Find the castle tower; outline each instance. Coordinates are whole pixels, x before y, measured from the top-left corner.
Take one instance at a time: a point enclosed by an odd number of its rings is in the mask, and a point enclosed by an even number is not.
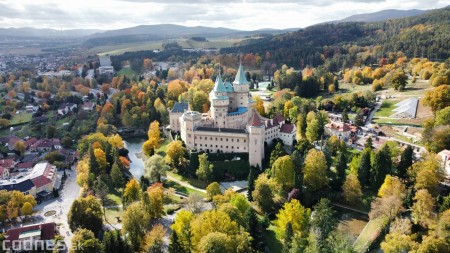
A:
[[[213,90],[209,93],[211,104],[211,109],[210,107],[211,116],[214,121],[214,126],[220,128],[226,128],[226,118],[228,111],[229,102],[229,98],[227,94],[227,90],[221,78],[220,73],[216,79],[215,84]]]
[[[249,164],[254,166],[258,165],[262,168],[262,160],[264,156],[264,142],[265,128],[264,124],[260,119],[257,113],[253,110],[253,114],[247,126],[247,130],[249,133],[249,148],[248,146],[249,154]]]
[[[243,107],[248,108],[249,97],[249,83],[246,78],[244,70],[242,64],[240,64],[239,68],[234,81],[233,80],[233,85],[236,97],[236,107]]]
[[[190,149],[194,149],[195,145],[195,140],[194,131],[197,126],[201,123],[201,115],[199,112],[193,111],[186,111],[180,118],[180,132],[181,138],[185,143],[187,148]]]

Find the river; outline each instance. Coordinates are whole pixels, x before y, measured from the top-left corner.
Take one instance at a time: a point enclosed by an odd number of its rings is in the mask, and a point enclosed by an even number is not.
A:
[[[144,161],[136,155],[142,152],[142,146],[146,139],[137,137],[131,137],[133,138],[128,138],[123,140],[125,144],[125,146],[129,151],[129,157],[131,161],[130,166],[130,171],[133,176],[138,179],[144,174]]]

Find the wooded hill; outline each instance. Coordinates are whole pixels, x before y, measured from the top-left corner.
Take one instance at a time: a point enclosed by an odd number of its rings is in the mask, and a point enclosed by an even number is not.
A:
[[[385,56],[390,52],[396,52],[401,51],[409,57],[426,57],[433,60],[447,60],[450,56],[450,9],[450,5],[448,7],[431,11],[419,16],[391,20],[380,22],[365,23],[361,22],[353,22],[334,24],[323,24],[311,26],[294,32],[258,39],[245,40],[235,47],[222,49],[221,53],[251,53],[263,55],[270,52],[270,62],[284,63],[297,68],[307,65],[317,66],[323,64],[328,58],[337,58],[337,70],[354,64],[354,59],[342,57],[342,55],[351,54],[352,46],[368,47],[372,50],[376,45],[376,54],[373,60]]]

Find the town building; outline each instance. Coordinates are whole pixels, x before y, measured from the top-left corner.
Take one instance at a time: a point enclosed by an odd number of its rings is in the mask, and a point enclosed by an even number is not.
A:
[[[58,109],[58,111],[57,111],[59,115],[63,115],[62,116],[67,114],[72,111],[76,108],[77,108],[77,104],[71,103],[62,103]]]
[[[4,242],[5,249],[13,248],[28,249],[34,249],[39,252],[39,248],[43,250],[45,248],[44,241],[47,246],[49,245],[53,245],[53,239],[57,234],[57,227],[55,222],[37,224],[25,226],[14,228],[9,229],[5,234],[5,244]],[[21,252],[26,252],[25,250]]]
[[[249,91],[249,82],[247,81],[243,67],[240,65],[233,83],[222,81],[220,74],[217,76],[213,90],[209,93],[209,98],[211,105],[210,109],[208,113],[202,113],[195,111],[190,111],[187,104],[179,103],[175,104],[169,116],[172,130],[180,132],[181,139],[185,142],[187,148],[191,150],[196,150],[214,153],[218,152],[231,153],[249,153],[249,165],[261,165],[264,154],[264,149],[265,145],[271,144],[274,139],[281,139],[285,145],[290,146],[294,144],[296,129],[295,125],[288,123],[280,114],[272,119],[268,119],[261,116],[253,109],[254,102]]]
[[[439,151],[438,155],[442,160],[443,167],[446,174],[446,177],[450,178],[450,150],[444,150],[440,152]]]

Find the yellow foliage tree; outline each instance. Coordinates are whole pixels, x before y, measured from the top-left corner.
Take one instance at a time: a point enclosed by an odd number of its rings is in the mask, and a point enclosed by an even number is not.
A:
[[[116,135],[113,135],[108,138],[108,142],[114,147],[119,149],[124,147],[124,144],[122,139],[120,135],[118,134],[114,134]]]
[[[153,121],[150,125],[149,127],[148,134],[149,139],[143,144],[143,151],[146,156],[151,156],[154,151],[159,147],[160,143],[160,136],[161,134],[159,128],[159,122],[157,121]]]
[[[95,150],[94,148],[94,155],[101,169],[105,172],[106,169],[108,165],[108,163],[106,159],[106,155],[104,151],[100,148],[96,148]]]
[[[309,222],[311,214],[311,209],[303,207],[299,201],[294,199],[289,202],[284,204],[283,207],[276,216],[277,218],[275,221],[276,230],[276,234],[279,239],[283,240],[285,236],[285,232],[286,226],[290,221],[294,234],[298,235],[302,237],[306,235],[308,231]]]
[[[133,178],[127,183],[125,189],[124,188],[123,198],[126,203],[130,203],[139,200],[141,196],[141,191],[139,183],[135,178]]]

